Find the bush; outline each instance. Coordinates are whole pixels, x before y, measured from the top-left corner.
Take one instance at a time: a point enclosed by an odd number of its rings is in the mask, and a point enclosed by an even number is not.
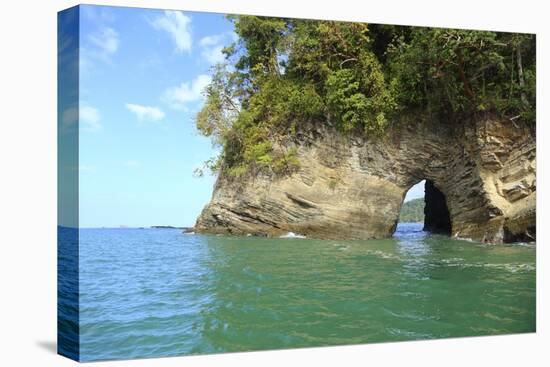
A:
[[[334,123],[344,133],[360,133],[375,137],[384,133],[391,122],[408,111],[436,117],[443,123],[468,119],[481,112],[496,112],[517,122],[534,123],[536,67],[535,38],[531,35],[477,31],[391,26],[374,26],[358,23],[302,20],[249,16],[231,16],[239,40],[223,49],[228,63],[214,67],[212,82],[205,90],[206,102],[196,118],[197,127],[201,133],[212,138],[213,143],[223,148],[221,155],[211,167],[226,170],[237,177],[251,170],[270,170],[274,172],[292,172],[298,165],[296,151],[284,152],[279,145],[301,127],[309,123]]]

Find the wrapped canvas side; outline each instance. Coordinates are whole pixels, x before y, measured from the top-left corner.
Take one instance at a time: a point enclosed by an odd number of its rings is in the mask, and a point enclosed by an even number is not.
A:
[[[79,113],[79,6],[58,12],[58,241],[58,307],[58,329],[57,346],[59,354],[75,360],[79,360],[79,237],[78,173]]]

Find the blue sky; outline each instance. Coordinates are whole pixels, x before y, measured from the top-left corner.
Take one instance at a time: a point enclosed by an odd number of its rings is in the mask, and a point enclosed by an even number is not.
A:
[[[215,63],[223,61],[221,49],[235,39],[231,23],[220,14],[82,5],[80,9],[80,50],[79,161],[80,227],[102,227],[166,225],[192,226],[202,209],[210,199],[215,177],[209,175],[199,178],[193,176],[193,170],[216,153],[209,140],[199,135],[194,126],[193,118],[203,102],[202,90],[209,82],[209,70]],[[423,188],[414,187],[406,199],[423,195]],[[74,108],[63,112],[61,119],[69,121],[75,114]]]
[[[203,99],[201,91],[209,81],[209,70],[212,65],[222,60],[221,48],[233,41],[232,24],[220,14],[197,13],[116,7],[80,6],[80,133],[79,182],[81,227],[173,225],[191,226],[210,197],[215,178],[209,175],[200,178],[192,176],[193,170],[216,153],[208,139],[199,135],[194,126],[193,117],[200,107]]]

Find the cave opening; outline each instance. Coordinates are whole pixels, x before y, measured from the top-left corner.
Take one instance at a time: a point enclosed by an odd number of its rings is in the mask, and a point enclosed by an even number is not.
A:
[[[433,233],[451,235],[451,220],[444,193],[439,190],[433,181],[426,179],[411,187],[404,198],[399,217],[399,223],[423,223],[423,230]]]
[[[451,222],[445,196],[435,185],[431,180],[426,180],[425,185],[425,189],[424,228],[423,226],[424,231],[449,235],[451,234]]]

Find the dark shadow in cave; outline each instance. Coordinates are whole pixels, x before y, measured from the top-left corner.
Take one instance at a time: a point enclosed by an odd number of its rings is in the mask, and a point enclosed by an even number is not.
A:
[[[429,180],[423,180],[410,188],[404,197],[400,211],[399,217],[395,224],[393,232],[397,229],[397,223],[414,223],[423,224],[422,230],[427,232],[447,235],[451,235],[452,226],[445,196],[435,185],[433,181]]]
[[[423,230],[434,233],[450,235],[451,233],[451,222],[449,212],[447,207],[445,195],[437,188],[431,180],[426,180],[425,187],[425,192],[424,225]]]

